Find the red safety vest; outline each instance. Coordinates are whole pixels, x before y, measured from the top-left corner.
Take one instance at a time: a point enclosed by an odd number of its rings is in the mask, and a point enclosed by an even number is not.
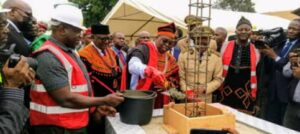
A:
[[[257,53],[253,44],[251,42],[250,47],[250,63],[251,73],[250,77],[251,89],[251,96],[254,98],[256,98],[257,92],[257,86],[256,69],[256,61],[258,60],[257,58],[259,54]],[[234,46],[235,45],[234,41],[230,41],[224,52],[223,59],[222,57],[223,67],[223,77],[226,78],[228,71],[230,63],[232,58]]]
[[[51,125],[58,126],[69,129],[78,129],[87,126],[89,117],[88,108],[82,109],[75,109],[63,107],[59,106],[49,95],[39,80],[36,80],[35,83],[30,92],[31,101],[30,104],[30,122],[32,126],[41,125]],[[55,55],[55,56],[64,66],[68,74],[69,81],[70,85],[70,91],[73,93],[79,94],[84,96],[88,96],[88,88],[87,81],[84,76],[84,74],[79,66],[76,61],[71,58],[71,57],[52,42],[48,40],[43,45],[39,50],[34,53],[35,54],[45,51],[48,51]]]

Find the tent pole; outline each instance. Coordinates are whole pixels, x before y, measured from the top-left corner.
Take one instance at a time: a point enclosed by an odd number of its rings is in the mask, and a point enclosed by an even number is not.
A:
[[[140,30],[146,25],[154,19],[154,16],[153,16],[148,20],[140,27],[135,31],[132,33],[131,38]]]
[[[121,20],[128,21],[147,21],[149,20],[141,19],[129,19],[115,18],[111,18],[111,20],[119,20],[123,21]],[[159,21],[150,21],[153,22],[157,23],[161,23],[165,24],[167,22]]]

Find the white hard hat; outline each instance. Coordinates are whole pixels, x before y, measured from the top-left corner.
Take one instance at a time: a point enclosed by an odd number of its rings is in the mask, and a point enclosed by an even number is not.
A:
[[[2,7],[2,3],[0,3],[0,13],[4,13],[9,12],[12,10],[10,9],[4,8]]]
[[[4,13],[12,11],[10,10],[12,9],[8,9],[0,8],[0,13]]]
[[[51,19],[68,24],[73,26],[84,30],[86,29],[83,25],[83,16],[81,10],[75,6],[70,3],[66,3],[64,4],[60,4],[56,6],[52,15]]]

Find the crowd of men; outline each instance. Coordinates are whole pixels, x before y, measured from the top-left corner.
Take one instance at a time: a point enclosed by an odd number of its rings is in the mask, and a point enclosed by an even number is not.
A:
[[[0,80],[1,84],[0,97],[0,133],[34,133],[59,134],[104,133],[104,116],[114,116],[117,111],[116,108],[124,99],[120,92],[126,90],[152,90],[158,93],[154,108],[160,108],[174,100],[178,103],[187,101],[192,102],[218,102],[243,112],[295,130],[300,131],[300,87],[299,83],[300,75],[300,19],[293,19],[287,28],[286,39],[276,43],[277,45],[266,44],[262,47],[257,48],[254,42],[258,40],[252,31],[252,23],[246,18],[242,17],[237,23],[235,32],[236,39],[227,41],[227,30],[221,26],[214,30],[202,24],[201,18],[190,14],[184,19],[190,34],[184,36],[182,32],[174,23],[168,23],[157,28],[156,37],[151,37],[149,32],[143,30],[139,33],[134,45],[129,47],[122,31],[111,33],[108,25],[94,24],[89,28],[85,28],[82,24],[83,17],[81,10],[71,3],[60,4],[56,6],[50,21],[51,36],[45,33],[48,29],[48,25],[42,22],[37,22],[33,16],[31,7],[22,0],[8,0],[3,3],[0,15],[0,50],[7,50],[14,45],[13,52],[22,55],[15,67],[9,67],[9,62],[3,63]],[[26,57],[32,57],[38,62],[37,69],[32,68]],[[184,97],[173,97],[170,89],[175,89],[177,93],[181,93]]]

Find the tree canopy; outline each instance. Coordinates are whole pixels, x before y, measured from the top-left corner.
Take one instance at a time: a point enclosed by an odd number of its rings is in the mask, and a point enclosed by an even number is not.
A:
[[[213,7],[218,9],[222,9],[234,11],[251,12],[255,12],[254,6],[255,4],[250,0],[218,0],[215,2]]]
[[[78,4],[79,8],[81,8],[83,12],[84,20],[84,25],[87,27],[91,26],[92,24],[96,24],[100,22],[107,14],[117,2],[119,0],[69,0],[72,2]]]

